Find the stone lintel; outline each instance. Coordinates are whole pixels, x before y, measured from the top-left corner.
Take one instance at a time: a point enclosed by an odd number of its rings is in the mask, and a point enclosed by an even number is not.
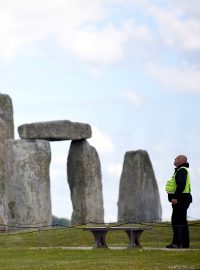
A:
[[[87,139],[91,137],[92,133],[90,125],[88,124],[76,122],[72,122],[68,120],[59,120],[55,121],[52,121],[40,122],[25,124],[18,127],[18,131],[20,138],[25,139],[45,139],[51,141],[72,140],[76,140]]]

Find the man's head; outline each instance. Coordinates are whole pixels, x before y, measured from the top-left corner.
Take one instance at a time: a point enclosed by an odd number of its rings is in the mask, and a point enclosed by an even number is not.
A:
[[[184,155],[179,155],[175,158],[174,163],[174,165],[177,167],[187,162],[187,157]]]

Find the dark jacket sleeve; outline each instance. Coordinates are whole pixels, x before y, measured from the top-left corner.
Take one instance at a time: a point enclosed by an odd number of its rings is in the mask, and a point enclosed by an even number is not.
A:
[[[184,168],[182,168],[178,170],[175,176],[175,178],[177,186],[174,196],[174,198],[177,198],[178,199],[184,190],[186,185],[187,175],[187,170]]]

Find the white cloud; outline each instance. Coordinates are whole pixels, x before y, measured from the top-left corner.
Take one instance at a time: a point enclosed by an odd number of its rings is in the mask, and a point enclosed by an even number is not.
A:
[[[195,167],[191,167],[190,170],[192,178],[199,182],[200,176],[200,168],[196,167],[195,169]]]
[[[94,146],[100,154],[101,153],[110,153],[114,151],[115,149],[114,143],[112,141],[110,137],[106,133],[101,131],[97,128],[93,126],[92,129],[92,137],[93,138],[89,139],[90,144]]]
[[[143,42],[151,42],[152,38],[150,33],[147,27],[134,24],[133,20],[128,19],[126,18],[121,25],[117,26],[112,23],[111,21],[106,23],[102,20],[101,22],[105,24],[103,27],[99,27],[94,24],[83,27],[81,27],[72,33],[66,31],[62,32],[61,36],[59,40],[60,45],[63,49],[70,50],[75,56],[84,61],[88,62],[94,66],[105,66],[113,64],[125,58],[127,54],[126,46],[129,42],[133,45]]]
[[[59,168],[58,166],[58,168],[55,166],[51,166],[50,171],[51,178],[54,179],[59,177],[65,179],[67,179],[67,176],[66,167],[64,171],[63,168]]]
[[[110,165],[108,168],[108,172],[112,175],[118,178],[118,180],[122,172],[122,168],[123,166],[121,163],[119,164]]]
[[[83,1],[79,0],[70,0],[66,1],[62,0],[55,1],[43,0],[28,1],[22,0],[17,1],[11,0],[2,0],[0,4],[0,35],[1,39],[0,50],[5,57],[12,57],[17,50],[23,51],[24,47],[38,41],[43,41],[49,36],[54,38],[61,46],[71,50],[75,54],[82,59],[103,64],[112,63],[121,59],[127,51],[123,47],[124,43],[131,41],[133,45],[138,42],[142,45],[152,39],[150,27],[145,21],[146,25],[141,22],[138,25],[133,23],[133,16],[126,16],[120,24],[114,26],[112,16],[112,7],[117,7],[122,9],[122,15],[127,8],[135,10],[136,6],[148,16],[152,16],[156,23],[163,41],[170,46],[176,46],[186,49],[200,49],[200,38],[199,34],[200,28],[199,17],[188,16],[198,10],[195,5],[189,5],[183,0],[180,6],[176,1],[171,1],[163,7],[160,6],[153,1],[136,1],[100,0],[96,1],[88,0]],[[94,28],[94,25],[99,23],[103,26]],[[189,9],[189,15],[186,13]],[[194,0],[193,3],[198,3]]]
[[[18,0],[20,1],[9,0],[1,2],[0,7],[0,36],[1,40],[0,49],[0,53],[5,59],[10,60],[18,53],[25,53],[26,50],[29,54],[35,47],[38,53],[39,47],[35,45],[39,42],[47,41],[49,37],[54,40],[61,48],[71,52],[78,58],[91,64],[103,66],[112,64],[124,58],[127,53],[125,46],[129,40],[133,44],[140,42],[148,42],[152,39],[147,26],[134,24],[132,19],[126,17],[118,24],[113,23],[111,7],[107,6],[107,2],[103,0],[94,1],[90,0],[80,1],[82,0],[64,1],[65,0],[52,1],[42,0],[30,1]],[[120,5],[120,1],[109,1],[114,5]]]
[[[193,92],[200,93],[200,70],[195,67],[192,67],[188,65],[180,67],[181,66],[172,66],[174,67],[169,66],[169,67],[153,64],[149,65],[147,65],[147,72],[153,77],[161,84],[164,89],[167,89],[181,91]]]
[[[122,59],[124,53],[123,50],[122,45],[126,38],[126,34],[117,30],[112,24],[111,24],[102,29],[93,29],[89,30],[85,29],[78,31],[72,38],[69,46],[70,46],[72,52],[81,59],[88,61],[95,65],[106,65],[111,64]]]
[[[161,7],[156,1],[139,0],[135,1],[129,0],[124,1],[116,0],[99,0],[95,1],[89,0],[70,0],[66,1],[62,0],[55,1],[51,0],[41,0],[29,1],[21,0],[17,1],[11,0],[2,0],[0,4],[0,54],[4,60],[10,60],[19,53],[30,54],[36,51],[40,53],[43,49],[39,47],[40,42],[47,42],[48,39],[52,39],[58,47],[82,61],[89,63],[90,67],[94,74],[98,74],[101,68],[115,63],[128,58],[136,63],[142,64],[151,63],[147,69],[148,73],[157,81],[168,88],[179,89],[184,91],[199,92],[200,72],[197,66],[193,65],[189,60],[185,58],[186,66],[180,67],[175,63],[170,66],[164,68],[160,62],[163,56],[170,59],[171,50],[176,49],[180,54],[180,51],[195,52],[200,49],[200,25],[198,1],[192,0],[189,5],[187,1],[171,1]],[[143,102],[142,98],[131,93],[129,97],[134,106],[139,107]],[[117,8],[122,10],[119,22],[113,18],[112,7]],[[143,15],[140,20],[135,13],[136,10]],[[152,28],[149,22],[150,17],[154,21],[155,25]],[[126,12],[129,7],[130,14],[128,17]],[[155,60],[157,65],[152,64]]]
[[[138,92],[130,91],[125,94],[125,95],[129,100],[135,108],[139,108],[143,105],[145,101],[145,97],[144,96],[139,94]]]
[[[12,58],[16,53],[25,51],[23,50],[37,41],[43,41],[50,36],[57,40],[61,37],[63,32],[71,34],[79,28],[79,27],[91,21],[94,22],[98,20],[102,17],[103,11],[102,0],[95,1],[89,0],[82,1],[78,0],[71,0],[67,1],[61,0],[56,1],[42,0],[29,1],[21,0],[17,1],[11,0],[3,0],[0,4],[0,36],[1,40],[0,49],[0,53],[6,58]]]
[[[177,5],[176,8],[170,9],[163,8],[156,6],[153,7],[151,7],[151,14],[155,20],[159,29],[160,35],[165,43],[169,46],[181,49],[190,50],[195,50],[200,49],[200,18],[187,17],[188,14],[184,14],[183,10]]]
[[[67,157],[68,153],[66,151],[65,155],[64,153],[52,153],[52,163],[54,164],[63,166],[66,165]]]
[[[188,15],[186,14],[190,14],[193,17],[199,17],[200,13],[200,9],[199,0],[189,0],[191,1],[184,0],[186,1],[181,1],[182,3],[182,13]],[[180,10],[180,6],[179,4],[179,9],[177,10]],[[175,1],[176,4],[176,0],[172,0]]]
[[[153,145],[153,149],[154,149],[156,153],[160,154],[164,154],[166,150],[166,148],[165,144],[160,143],[160,144]]]

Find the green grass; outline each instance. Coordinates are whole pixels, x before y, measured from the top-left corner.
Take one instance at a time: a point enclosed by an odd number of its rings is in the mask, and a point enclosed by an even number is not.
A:
[[[0,235],[0,269],[3,270],[27,270],[36,270],[64,269],[71,270],[86,269],[90,270],[99,269],[125,269],[127,270],[132,269],[165,270],[163,269],[176,270],[187,270],[200,269],[200,223],[191,221],[190,226],[191,250],[171,250],[167,251],[155,249],[146,249],[149,248],[155,248],[164,247],[171,239],[171,229],[170,224],[163,223],[158,225],[154,225],[152,230],[146,231],[142,234],[141,241],[144,249],[137,249],[127,250],[128,240],[126,234],[120,231],[112,231],[107,233],[107,242],[110,247],[123,247],[126,249],[115,249],[81,250],[63,249],[63,247],[92,247],[93,243],[93,237],[91,233],[80,229],[70,228],[56,229],[36,231],[23,231],[20,233],[9,233]]]
[[[167,251],[144,250],[140,249],[134,250],[66,250],[60,249],[40,250],[34,250],[23,248],[0,249],[0,269],[32,270],[66,269],[70,270],[83,269],[93,270],[94,269],[114,269],[118,270],[125,269],[139,269],[137,270],[146,269],[181,269],[179,270],[188,269],[200,269],[200,252],[195,250],[191,251],[173,251],[165,252]]]

